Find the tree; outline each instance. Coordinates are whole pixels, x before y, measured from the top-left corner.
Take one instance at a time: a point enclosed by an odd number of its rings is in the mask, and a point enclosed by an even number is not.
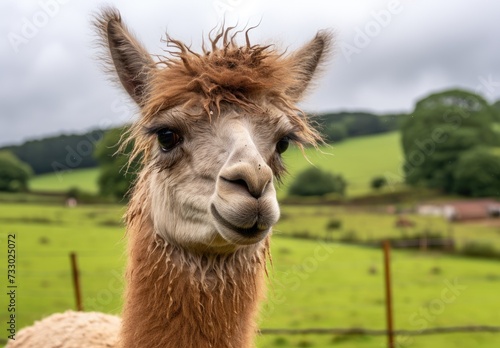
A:
[[[500,157],[494,154],[490,149],[482,148],[476,148],[465,153],[461,156],[457,164],[456,168],[454,184],[454,191],[459,194],[476,197],[500,197]]]
[[[387,114],[378,116],[380,121],[383,126],[385,131],[387,132],[391,131],[400,130],[402,123],[407,119],[409,115],[400,113],[401,114]]]
[[[500,100],[497,100],[492,106],[495,112],[496,120],[496,122],[500,122]]]
[[[68,198],[79,199],[81,195],[81,191],[79,188],[75,187],[70,187],[66,193],[66,197]]]
[[[381,176],[376,176],[378,177],[374,177],[371,181],[371,188],[375,190],[378,190],[387,185],[387,180],[385,177]]]
[[[326,140],[331,141],[328,134],[332,131],[335,136],[339,136],[336,127],[341,126],[341,131],[345,130],[347,137],[361,136],[365,135],[382,133],[399,129],[402,121],[408,115],[397,114],[380,116],[375,114],[360,112],[342,112],[338,113],[328,113],[317,115],[314,118],[320,126],[320,128],[325,130]]]
[[[454,191],[454,173],[459,159],[462,153],[478,146],[490,146],[496,143],[496,137],[492,127],[494,116],[494,111],[483,98],[475,94],[459,90],[450,90],[427,97],[418,102],[412,115],[406,119],[402,126],[402,142],[405,159],[404,168],[406,183],[413,185],[421,185],[431,188],[437,188],[449,193]]]
[[[289,188],[289,194],[300,196],[322,196],[329,193],[337,193],[342,196],[344,195],[347,184],[341,175],[337,175],[318,169],[320,168],[312,167],[298,174],[296,178]]]
[[[379,117],[375,115],[371,114],[361,113],[353,113],[346,116],[343,121],[346,127],[349,136],[360,136],[370,134],[374,134],[381,133],[385,131],[384,127]]]
[[[139,165],[138,159],[134,160],[129,166],[128,164],[129,156],[133,148],[133,143],[129,142],[124,149],[120,150],[120,145],[122,140],[122,136],[126,130],[126,127],[108,130],[102,139],[97,145],[94,155],[100,165],[100,174],[98,180],[100,194],[104,196],[112,196],[120,200],[127,196],[127,194],[136,178]]]
[[[333,240],[332,235],[334,231],[336,231],[340,230],[342,226],[342,221],[339,219],[335,219],[335,218],[329,220],[326,226],[326,239],[329,240]]]
[[[343,140],[348,137],[346,126],[342,123],[333,123],[329,124],[325,131],[325,140],[330,143],[333,142],[337,143],[342,141]]]
[[[0,154],[0,191],[16,192],[21,191],[26,191],[28,188],[28,180],[33,174],[32,170],[29,165],[20,161],[19,159],[10,152],[6,151],[2,151]]]

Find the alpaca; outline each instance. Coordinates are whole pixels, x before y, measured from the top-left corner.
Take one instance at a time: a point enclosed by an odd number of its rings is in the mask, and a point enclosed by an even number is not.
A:
[[[300,147],[317,144],[322,139],[295,105],[301,99],[324,59],[331,40],[329,33],[319,32],[311,42],[287,56],[272,46],[251,45],[246,31],[244,45],[238,46],[233,28],[221,29],[209,38],[209,49],[203,45],[202,53],[196,53],[184,44],[167,36],[168,56],[154,61],[123,23],[119,11],[109,8],[102,10],[95,23],[107,52],[107,64],[140,109],[140,117],[132,127],[129,139],[134,141],[133,157],[141,160],[142,168],[132,191],[126,215],[128,250],[125,301],[120,325],[107,314],[67,312],[70,317],[116,324],[114,331],[109,328],[109,347],[134,348],[174,348],[185,347],[208,348],[253,348],[259,302],[264,298],[271,229],[280,216],[274,183],[285,171],[281,156],[291,142]],[[19,332],[16,340],[9,343],[8,348],[41,346],[25,330]],[[43,347],[102,347],[81,335],[78,343],[48,344]],[[67,325],[61,328],[61,337],[87,329],[84,325],[72,328]],[[37,324],[42,332],[44,319]],[[52,330],[51,337],[59,335]]]
[[[8,347],[16,347],[31,348],[80,347],[103,348],[118,347],[118,334],[120,326],[120,318],[116,316],[95,312],[84,312],[67,311],[63,313],[57,313],[49,316],[29,327],[23,329],[17,334],[14,341],[9,341]]]

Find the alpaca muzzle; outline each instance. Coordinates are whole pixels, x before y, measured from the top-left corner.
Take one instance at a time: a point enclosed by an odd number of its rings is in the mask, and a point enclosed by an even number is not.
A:
[[[214,224],[219,234],[228,242],[235,245],[249,245],[257,243],[264,239],[268,235],[272,228],[279,218],[279,208],[275,197],[270,197],[257,199],[245,197],[231,203],[218,196],[210,205],[210,211],[213,218]]]

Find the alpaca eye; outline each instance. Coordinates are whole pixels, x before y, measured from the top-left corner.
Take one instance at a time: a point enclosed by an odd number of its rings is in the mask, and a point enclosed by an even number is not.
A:
[[[276,145],[276,150],[278,154],[282,154],[283,153],[288,149],[290,141],[290,138],[286,136],[279,140],[278,143]]]
[[[183,139],[182,138],[179,134],[169,129],[162,129],[158,131],[157,132],[157,137],[162,151],[167,152],[171,150],[181,143]]]

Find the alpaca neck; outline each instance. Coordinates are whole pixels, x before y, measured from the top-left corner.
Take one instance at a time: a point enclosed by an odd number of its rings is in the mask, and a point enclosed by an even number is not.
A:
[[[165,242],[154,234],[152,225],[146,218],[142,218],[141,228],[137,229],[129,222],[129,257],[127,273],[127,288],[124,307],[121,339],[123,348],[141,347],[158,348],[190,347],[238,348],[253,347],[252,341],[256,331],[255,318],[258,308],[258,302],[262,298],[265,278],[266,244],[252,250],[240,250],[231,255],[202,255],[192,254]]]

